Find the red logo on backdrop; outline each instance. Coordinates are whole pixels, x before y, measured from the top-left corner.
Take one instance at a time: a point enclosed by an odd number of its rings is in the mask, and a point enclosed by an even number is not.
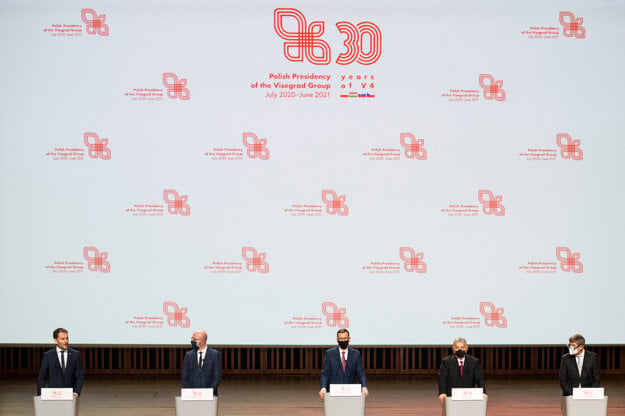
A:
[[[349,320],[346,315],[346,308],[338,308],[336,304],[332,302],[322,302],[322,312],[326,318],[326,324],[330,327],[349,328]]]
[[[479,74],[479,84],[483,89],[483,97],[488,100],[505,101],[506,97],[506,92],[502,89],[503,85],[503,80],[496,80],[492,75],[488,74]]]
[[[424,143],[424,139],[418,139],[411,133],[400,133],[400,144],[404,147],[405,151],[405,156],[410,159],[427,160],[427,150],[423,147]]]
[[[86,24],[86,32],[90,35],[109,36],[109,26],[105,23],[106,19],[106,14],[98,15],[93,9],[87,8],[81,9],[81,17],[82,21]]]
[[[339,195],[333,190],[325,189],[327,190],[322,190],[322,200],[326,205],[326,212],[331,215],[347,216],[349,212],[349,207],[345,203],[346,199],[346,195]]]
[[[266,259],[266,252],[259,252],[253,247],[242,247],[242,257],[246,262],[246,269],[251,272],[268,273],[269,271],[269,265]]]
[[[99,271],[103,273],[108,273],[112,270],[110,264],[107,260],[108,256],[108,252],[100,252],[96,247],[90,246],[84,246],[83,249],[83,257],[87,262],[87,266],[88,270],[93,271]]]
[[[189,216],[191,212],[190,207],[187,203],[188,199],[188,195],[179,195],[177,191],[172,189],[165,189],[163,192],[163,199],[168,205],[168,212],[173,215],[178,214],[182,216]]]
[[[305,16],[299,10],[291,8],[276,8],[274,12],[274,29],[278,36],[286,41],[283,46],[284,55],[287,60],[294,62],[302,62],[305,58],[311,63],[317,65],[326,65],[330,63],[331,57],[331,49],[328,43],[320,38],[325,32],[325,21],[315,21],[308,25]],[[356,61],[363,65],[369,65],[374,63],[381,57],[382,41],[382,35],[378,26],[370,22],[362,22],[355,25],[349,22],[341,21],[336,24],[339,32],[347,37],[344,43],[346,50],[337,57],[336,63],[340,65],[347,65]],[[295,19],[295,31],[290,31],[284,28],[285,17]]]
[[[172,99],[189,100],[190,98],[190,92],[188,88],[186,88],[187,83],[187,79],[179,79],[177,75],[171,72],[167,72],[162,74],[162,78],[163,84],[167,89],[167,96]]]
[[[249,132],[244,132],[242,137],[243,143],[247,149],[247,154],[249,158],[258,158],[262,160],[268,160],[270,157],[270,150],[266,147],[267,139],[265,138],[258,139],[258,137],[256,134]]]
[[[573,253],[568,247],[556,247],[556,256],[560,263],[560,267],[562,271],[566,272],[583,273],[583,265],[580,259],[580,253],[578,252]]]
[[[500,195],[495,196],[490,190],[478,190],[478,199],[481,204],[482,202],[483,210],[484,214],[488,215],[503,216],[505,215],[505,207],[501,204],[502,200],[502,196]]]
[[[178,326],[182,328],[189,328],[191,323],[189,317],[186,316],[188,312],[188,308],[184,307],[180,308],[175,302],[169,301],[164,301],[163,304],[163,311],[167,318],[167,322],[169,326]]]
[[[480,312],[484,317],[484,322],[486,326],[490,327],[507,328],[507,318],[503,315],[504,311],[504,308],[496,308],[494,304],[490,302],[480,302]]]
[[[111,160],[111,150],[107,147],[108,143],[108,139],[104,138],[100,139],[96,133],[92,132],[85,132],[83,136],[83,140],[84,144],[88,147],[88,154],[90,158],[100,158],[104,160]]]
[[[408,272],[425,273],[427,272],[427,264],[423,261],[424,255],[423,253],[415,253],[414,249],[410,247],[400,247],[399,252],[400,257],[404,262],[404,270]]]
[[[586,36],[586,30],[583,26],[583,18],[576,18],[572,12],[566,11],[561,11],[559,14],[559,21],[563,28],[563,33],[565,37],[574,37],[580,39],[584,39]]]
[[[557,144],[561,151],[561,155],[563,159],[583,160],[583,152],[580,147],[580,140],[578,139],[573,140],[569,134],[563,133],[558,133],[556,139]]]

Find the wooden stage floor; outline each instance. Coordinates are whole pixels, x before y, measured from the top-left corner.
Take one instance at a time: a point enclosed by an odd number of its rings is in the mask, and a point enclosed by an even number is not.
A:
[[[220,389],[219,416],[247,416],[251,415],[284,416],[323,416],[322,402],[318,396],[318,377],[276,376],[255,377],[237,376],[228,376],[223,379]],[[174,397],[180,394],[179,378],[159,376],[137,376],[115,377],[90,376],[86,380],[80,402],[80,416],[175,416]],[[437,398],[437,376],[369,376],[370,393],[366,406],[366,416],[441,416],[441,408]],[[488,414],[494,416],[560,416],[561,391],[556,377],[488,377],[486,381],[489,395]],[[0,381],[0,415],[15,416],[34,415],[32,395],[36,392],[36,377],[5,378]],[[625,376],[602,376],[602,385],[609,397],[608,416],[625,416]]]

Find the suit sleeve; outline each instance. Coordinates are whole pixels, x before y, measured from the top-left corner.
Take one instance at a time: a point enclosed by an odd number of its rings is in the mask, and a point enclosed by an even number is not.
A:
[[[47,354],[44,354],[44,356],[42,360],[40,370],[38,376],[37,391],[37,395],[40,396],[41,394],[41,388],[44,388],[49,374],[49,367]]]
[[[361,353],[358,353],[358,357],[355,368],[355,373],[362,387],[366,387],[368,388],[366,376],[364,370],[362,363],[362,358],[360,354]]]
[[[448,360],[442,359],[440,367],[438,385],[439,383],[439,395],[443,394],[447,394],[448,389],[449,375],[449,371]]]
[[[562,389],[564,396],[570,396],[572,393],[572,389],[568,381],[568,363],[565,355],[561,361],[559,376],[560,385]]]
[[[474,382],[476,386],[483,389],[483,393],[486,394],[485,381],[484,383],[483,373],[481,368],[481,364],[479,360],[480,359],[475,359],[475,371]]]
[[[595,359],[593,360],[593,364],[591,370],[592,383],[592,387],[599,387],[600,385],[600,376],[599,371],[598,356],[595,355]]]
[[[215,358],[213,361],[213,368],[211,374],[211,378],[209,384],[210,388],[217,389],[221,381],[221,376],[222,366],[220,353],[216,352],[215,354]]]
[[[183,364],[181,379],[182,387],[185,388],[190,388],[190,378],[192,367],[192,361],[193,357],[188,353],[186,353],[184,357]]]
[[[76,362],[74,378],[75,379],[73,388],[73,392],[80,396],[82,389],[84,381],[84,374],[80,355],[76,350]]]
[[[320,389],[326,389],[326,391],[329,391],[329,383],[331,372],[331,365],[329,357],[329,351],[326,351],[324,359],[324,362],[321,374],[320,385]]]

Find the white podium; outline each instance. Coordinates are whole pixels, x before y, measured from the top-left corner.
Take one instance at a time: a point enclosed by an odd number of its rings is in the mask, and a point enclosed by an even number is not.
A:
[[[213,400],[182,400],[180,396],[176,396],[175,399],[176,416],[217,416],[218,397],[214,397]]]
[[[78,398],[74,398],[73,400],[42,400],[40,396],[33,396],[34,402],[35,416],[78,416],[79,402]]]
[[[365,395],[362,393],[360,384],[330,384],[330,392],[324,393],[324,416],[365,416]]]
[[[449,397],[445,397],[445,401],[442,405],[442,416],[486,416],[487,412],[487,398],[485,397],[481,400],[453,400]]]
[[[572,396],[567,396],[562,398],[562,416],[607,416],[607,409],[608,397],[604,395],[603,388],[574,388]]]

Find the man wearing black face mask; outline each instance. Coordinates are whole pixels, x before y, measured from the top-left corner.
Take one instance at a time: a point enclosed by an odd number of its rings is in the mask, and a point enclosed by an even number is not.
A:
[[[185,354],[183,365],[181,380],[183,388],[213,388],[213,392],[214,396],[218,396],[218,389],[221,379],[221,361],[220,354],[215,350],[207,347],[206,343],[207,339],[207,332],[202,330],[194,332],[191,339],[192,349]]]
[[[318,394],[323,399],[325,393],[330,391],[330,384],[361,384],[362,388],[362,392],[367,398],[368,394],[367,382],[362,363],[362,359],[359,351],[349,347],[350,335],[348,329],[340,329],[337,333],[337,337],[338,349],[336,347],[326,350],[325,355],[324,363],[321,375],[321,389]]]
[[[439,377],[439,401],[444,402],[446,397],[451,396],[451,388],[471,388],[478,387],[484,389],[484,396],[487,397],[480,363],[478,359],[465,353],[469,350],[465,338],[455,338],[452,348],[453,354],[444,358],[441,362]]]

